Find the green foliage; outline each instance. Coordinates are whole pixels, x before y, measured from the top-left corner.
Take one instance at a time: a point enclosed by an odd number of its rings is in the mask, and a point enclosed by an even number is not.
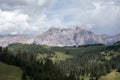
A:
[[[10,45],[6,48],[4,48],[0,47],[0,61],[4,62],[5,63],[13,65],[18,66],[23,70],[22,79],[23,80],[25,80],[29,78],[31,80],[98,80],[102,76],[106,75],[112,71],[114,70],[118,70],[119,73],[120,63],[120,49],[119,44],[115,44],[110,46],[100,45],[95,45],[79,46],[78,48],[74,47],[54,47],[42,46],[33,44],[27,45],[29,44],[13,44],[11,45]]]
[[[59,64],[59,62],[69,60],[67,59],[72,59],[74,56],[66,54],[59,52],[55,52],[55,54],[50,58],[53,62],[54,63]]]
[[[49,59],[45,59],[45,63],[44,64],[41,62],[36,61],[35,57],[29,57],[33,55],[31,54],[29,54],[29,55],[25,53],[17,53],[17,55],[13,56],[11,53],[10,54],[7,48],[2,48],[2,50],[0,52],[0,61],[5,62],[3,63],[11,64],[17,66],[19,66],[23,71],[22,80],[27,80],[27,76],[29,76],[30,80],[66,80],[66,77],[64,73],[56,66],[55,66],[51,60],[52,59],[47,58]],[[7,60],[8,58],[9,60],[9,61]],[[12,55],[12,57],[10,56]]]
[[[76,56],[72,59],[60,62],[58,65],[65,73],[71,73],[71,72],[77,75],[77,77],[82,77],[79,79],[83,79],[83,80],[86,78],[80,76],[89,76],[89,79],[87,80],[91,79],[92,80],[97,80],[101,77],[100,76],[107,74],[111,72],[111,70],[118,69],[120,64],[119,61],[120,63],[120,52],[115,50],[117,49],[118,51],[119,47],[116,47],[119,45],[115,46],[117,45],[112,45],[110,46],[102,46],[100,47],[99,45],[99,50],[98,48],[97,50],[98,46],[97,47],[96,49],[96,46],[88,46],[85,48],[82,47],[83,53],[81,51],[81,53],[78,57],[78,55]],[[109,48],[114,47],[116,48],[111,49]],[[85,53],[84,51],[85,49]]]
[[[118,69],[118,72],[120,72],[120,66]]]
[[[116,41],[118,42],[114,43],[114,45],[120,45],[120,41]]]
[[[22,72],[22,70],[20,68],[10,65],[5,64],[1,62],[0,63],[0,80],[21,80]]]
[[[22,76],[22,80],[27,80],[27,77],[26,72],[23,72]]]
[[[12,44],[8,46],[8,50],[13,54],[22,53],[35,54],[46,54],[44,53],[49,54],[53,53],[54,52],[50,50],[50,49],[43,46],[32,44]]]
[[[98,80],[120,80],[120,73],[116,72],[116,70],[115,70],[110,73],[104,76],[100,77],[100,79]]]
[[[106,46],[104,45],[94,45],[96,46],[91,45],[93,46],[82,46],[77,48],[75,47],[51,47],[52,50],[56,52],[60,52],[64,53],[69,52],[69,55],[75,55],[75,56],[84,54],[88,53],[91,54],[91,53],[99,51],[99,52],[106,48]]]

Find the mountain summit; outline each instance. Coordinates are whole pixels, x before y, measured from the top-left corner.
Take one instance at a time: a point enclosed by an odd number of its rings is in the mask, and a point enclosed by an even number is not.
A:
[[[43,33],[35,38],[32,38],[32,39],[25,36],[20,35],[10,36],[11,35],[5,36],[0,36],[0,46],[3,46],[4,47],[10,44],[15,43],[31,44],[38,44],[42,45],[55,46],[77,46],[81,45],[94,44],[100,44],[98,43],[105,44],[111,44],[115,42],[120,41],[120,34],[118,34],[114,36],[110,36],[105,34],[101,35],[97,35],[90,31],[83,29],[79,28],[81,27],[71,28],[66,28],[62,29],[53,27],[51,28],[47,31]]]
[[[53,28],[51,28],[47,31],[42,34],[36,38],[35,37],[35,41],[39,44],[43,45],[56,46],[75,46],[89,44],[95,44],[100,43],[104,44],[105,43],[104,39],[101,37],[102,36],[96,35],[93,33],[84,29],[80,29],[82,28],[77,27],[73,29],[69,28],[65,29],[61,29],[52,27]]]

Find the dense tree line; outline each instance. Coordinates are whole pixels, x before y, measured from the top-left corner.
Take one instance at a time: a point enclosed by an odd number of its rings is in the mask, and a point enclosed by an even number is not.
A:
[[[24,80],[68,80],[66,76],[59,68],[54,65],[50,59],[46,59],[45,62],[46,63],[39,62],[35,60],[34,55],[31,54],[30,56],[30,53],[28,57],[27,53],[20,53],[19,51],[17,55],[13,55],[9,53],[8,48],[4,48],[0,47],[0,61],[1,61],[8,64],[13,65],[20,67],[23,71],[23,74],[21,79]]]
[[[97,80],[103,75],[105,75],[109,73],[113,70],[118,70],[119,73],[120,71],[120,48],[117,44],[117,46],[112,45],[114,46],[111,45],[111,46],[106,47],[106,49],[93,51],[86,53],[82,54],[84,55],[76,56],[75,58],[60,62],[58,65],[58,67],[59,67],[66,73],[73,73],[75,75],[76,79],[77,80],[77,78],[79,78],[78,80],[84,80],[84,76],[87,75],[90,79],[91,80]],[[112,58],[109,60],[108,60],[104,57],[108,56]],[[103,55],[101,54],[102,50],[105,54]],[[119,56],[116,56],[116,52],[117,54]]]
[[[43,60],[45,61],[40,61],[36,60],[36,55],[34,54],[28,54],[30,53],[23,51],[25,50],[18,49],[16,53],[18,54],[13,54],[9,51],[7,47],[5,48],[0,47],[0,61],[1,61],[8,64],[13,65],[20,67],[23,71],[22,77],[21,80],[84,80],[84,76],[88,76],[90,80],[97,80],[103,75],[105,75],[109,73],[113,70],[118,70],[116,71],[120,72],[120,45],[116,44],[115,45],[107,46],[109,47],[93,50],[92,50],[81,55],[78,55],[71,59],[67,59],[66,61],[60,61],[60,63],[58,64],[53,64],[52,60],[48,57]],[[44,50],[41,52],[42,54],[47,52],[50,54],[51,52],[54,53],[54,52],[48,50],[46,52],[45,49],[41,49]],[[70,55],[70,52],[68,51],[66,51],[66,55]],[[108,57],[110,57],[110,60],[106,59],[106,55]],[[34,46],[32,46],[32,48],[37,48]],[[88,45],[89,47],[91,46],[89,45]],[[103,52],[103,54],[100,53]],[[85,47],[87,47],[86,45]],[[36,52],[38,52],[37,50]]]

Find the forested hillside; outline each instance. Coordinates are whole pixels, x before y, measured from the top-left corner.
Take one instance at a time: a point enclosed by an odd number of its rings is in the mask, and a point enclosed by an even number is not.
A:
[[[89,45],[80,46],[76,47],[54,47],[44,46],[32,44],[12,44],[7,47],[4,48],[0,47],[0,61],[7,64],[16,66],[21,68],[23,72],[22,75],[21,79],[24,80],[97,80],[101,79],[105,80],[107,78],[104,76],[109,76],[109,73],[111,76],[114,71],[119,75],[120,71],[120,42],[118,42],[111,45],[109,46],[101,44]]]

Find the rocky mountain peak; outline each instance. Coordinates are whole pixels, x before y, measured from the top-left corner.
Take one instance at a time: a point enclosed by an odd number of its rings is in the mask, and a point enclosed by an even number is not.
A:
[[[107,43],[110,44],[115,42],[120,41],[120,34],[117,34],[113,36],[108,36],[105,38],[104,38]]]
[[[82,29],[78,26],[76,26],[75,28],[76,30],[80,30]]]
[[[50,32],[59,31],[60,29],[61,28],[51,27],[48,31]]]
[[[47,31],[38,36],[39,37],[33,38],[29,38],[25,36],[21,35],[9,35],[3,36],[5,35],[0,35],[0,46],[3,46],[4,47],[10,44],[15,43],[31,44],[38,44],[42,45],[55,46],[76,46],[81,45],[92,44],[96,44],[98,43],[107,44],[105,43],[109,44],[119,41],[120,41],[120,34],[118,34],[114,36],[110,36],[105,34],[101,35],[97,35],[90,31],[83,29],[78,26],[74,28],[64,28],[62,29],[54,27],[51,28]]]
[[[47,31],[35,39],[35,40],[37,43],[51,46],[68,46],[81,45],[90,44],[101,43],[105,43],[101,36],[96,35],[93,33],[84,29],[81,29],[81,28],[77,26],[76,28],[72,29],[73,28],[63,29],[55,28],[51,28]]]
[[[109,37],[110,36],[106,34],[102,34],[101,37],[105,39]]]
[[[29,44],[31,44],[32,40],[31,42],[31,39],[25,36],[21,35],[8,35],[0,37],[0,46],[6,47],[7,46],[10,44],[15,43],[21,43],[26,44],[24,43]]]

